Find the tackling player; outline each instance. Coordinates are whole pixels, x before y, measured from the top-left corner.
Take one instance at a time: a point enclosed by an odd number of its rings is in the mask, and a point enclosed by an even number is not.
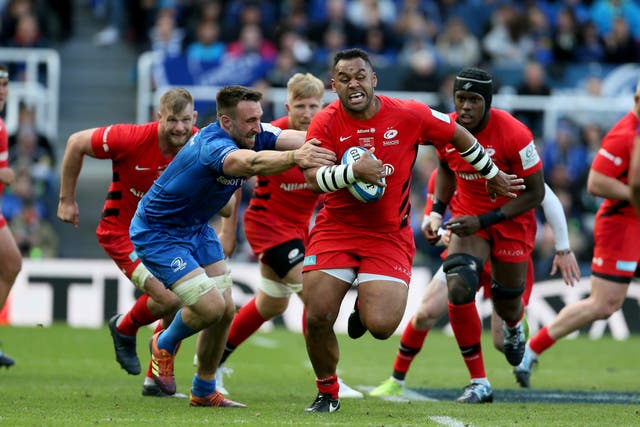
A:
[[[139,201],[155,180],[166,168],[176,154],[197,130],[195,126],[197,117],[192,96],[186,89],[174,88],[161,95],[157,121],[144,124],[117,124],[75,132],[68,139],[62,163],[61,182],[57,215],[60,220],[78,226],[80,214],[75,192],[85,156],[112,161],[112,178],[96,233],[99,243],[120,269],[143,294],[126,315],[116,314],[108,322],[114,344],[116,359],[122,368],[130,374],[137,375],[142,371],[136,351],[136,335],[139,327],[150,324],[166,316],[171,316],[180,305],[180,300],[146,269],[137,256],[129,237],[129,226]],[[149,365],[142,391],[143,395],[164,395],[151,379],[151,365]],[[158,330],[162,328],[159,322]]]
[[[316,146],[317,141],[304,142],[305,133],[262,125],[261,93],[241,86],[227,86],[218,91],[216,97],[217,121],[200,130],[180,152],[141,200],[130,226],[130,233],[136,252],[149,271],[176,294],[183,304],[168,327],[153,335],[150,344],[154,380],[164,393],[175,394],[174,357],[176,348],[182,340],[201,331],[197,344],[198,369],[192,383],[190,406],[207,406],[246,407],[228,399],[216,390],[215,373],[219,363],[235,308],[231,294],[232,282],[218,237],[209,224],[210,218],[223,207],[248,176],[277,174],[297,165],[304,168],[333,164],[335,157],[331,151]]]

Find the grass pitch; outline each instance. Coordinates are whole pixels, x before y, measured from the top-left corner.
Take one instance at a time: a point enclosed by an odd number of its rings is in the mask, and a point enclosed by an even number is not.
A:
[[[498,399],[498,394],[520,393],[504,356],[492,349],[489,334],[483,335],[483,345],[488,376],[496,393],[496,403],[482,405],[464,405],[446,400],[395,402],[369,397],[362,399],[343,399],[341,411],[333,414],[308,414],[303,411],[316,395],[313,372],[309,366],[302,336],[280,329],[256,334],[238,349],[226,365],[235,371],[224,380],[232,399],[248,404],[248,409],[190,408],[186,399],[142,397],[141,392],[143,376],[129,376],[116,364],[108,329],[74,329],[61,324],[44,328],[1,327],[0,336],[4,350],[16,360],[16,366],[0,372],[0,426],[85,426],[89,425],[174,426],[214,425],[219,426],[450,426],[640,426],[640,407],[636,404],[598,403],[574,403],[534,401],[508,403]],[[569,394],[573,391],[614,391],[640,394],[640,374],[637,363],[640,336],[621,342],[608,338],[592,341],[585,337],[561,341],[544,355],[532,378],[534,390],[554,390]],[[408,374],[407,387],[414,389],[462,389],[468,382],[467,373],[453,338],[433,330]],[[376,341],[368,335],[356,341],[340,335],[341,357],[339,373],[350,386],[363,389],[375,386],[389,376],[399,340],[397,335],[386,341]],[[192,362],[196,340],[192,338],[183,344],[176,361],[176,377],[179,392],[187,393],[195,371]],[[144,329],[139,332],[138,351],[144,366],[148,361],[148,341],[152,331]]]

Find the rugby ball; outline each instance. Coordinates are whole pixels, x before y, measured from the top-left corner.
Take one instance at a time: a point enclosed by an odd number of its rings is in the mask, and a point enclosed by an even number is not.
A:
[[[385,188],[380,186],[360,181],[359,181],[347,187],[352,195],[361,202],[370,203],[377,201],[384,195]],[[359,159],[367,150],[366,148],[359,146],[355,146],[347,149],[342,156],[341,163],[346,164],[353,163]],[[386,182],[385,178],[382,178],[382,183]],[[372,158],[377,158],[373,154]]]

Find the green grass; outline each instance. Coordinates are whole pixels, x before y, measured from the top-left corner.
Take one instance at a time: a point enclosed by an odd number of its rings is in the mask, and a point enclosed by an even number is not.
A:
[[[342,400],[342,410],[333,414],[307,414],[302,410],[310,404],[316,393],[313,373],[309,367],[302,337],[281,329],[255,335],[235,352],[227,364],[235,372],[224,381],[233,399],[247,404],[249,409],[190,408],[184,399],[145,398],[140,395],[143,376],[128,376],[115,362],[108,330],[73,329],[61,324],[46,328],[0,327],[0,339],[6,352],[17,360],[12,369],[0,371],[0,425],[17,426],[84,426],[88,425],[183,426],[213,425],[220,426],[309,426],[324,425],[347,426],[412,426],[451,425],[456,420],[464,426],[625,426],[640,425],[640,408],[636,405],[521,403],[496,403],[484,405],[464,405],[453,402],[423,402],[395,403],[373,398]],[[621,343],[608,338],[595,341],[584,338],[562,341],[546,353],[533,377],[533,385],[538,389],[639,391],[638,353],[640,337],[635,336]],[[389,375],[399,340],[397,336],[385,341],[376,341],[368,335],[356,341],[340,335],[341,353],[339,373],[350,386],[375,386]],[[407,381],[407,387],[435,387],[462,388],[469,380],[453,338],[435,331],[430,333],[423,351],[414,362]],[[487,372],[494,389],[517,389],[511,370],[503,356],[491,348],[489,334],[483,337]],[[176,362],[177,391],[188,393],[194,370],[192,363],[195,340],[184,342]],[[147,345],[151,330],[145,329],[139,333],[138,350],[144,365],[147,361]]]

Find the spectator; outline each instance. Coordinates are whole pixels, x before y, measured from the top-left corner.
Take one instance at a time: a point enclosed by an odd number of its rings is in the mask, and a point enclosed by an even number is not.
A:
[[[186,51],[186,55],[189,63],[196,62],[208,62],[217,64],[221,62],[226,50],[226,44],[221,41],[219,36],[220,32],[219,24],[214,20],[207,18],[202,18],[197,24],[196,35],[196,39],[187,46]]]
[[[534,59],[546,66],[553,63],[552,46],[552,30],[547,16],[540,7],[536,4],[526,8],[526,20],[528,29],[528,33],[531,38],[533,43],[533,47],[530,59]]]
[[[353,0],[347,1],[346,12],[347,19],[358,27],[364,30],[373,25],[386,25],[391,26],[396,22],[397,14],[396,6],[392,0]]]
[[[480,44],[477,38],[473,34],[469,33],[462,19],[458,17],[453,17],[448,20],[443,32],[436,38],[436,46],[438,53],[444,64],[450,71],[454,72],[462,68],[477,65],[481,58],[480,53]]]
[[[149,32],[149,46],[152,51],[158,52],[164,57],[177,57],[182,54],[184,41],[185,37],[185,33],[183,29],[177,26],[175,9],[170,8],[163,8],[157,13],[155,24]]]
[[[304,34],[292,29],[286,28],[281,33],[278,38],[278,49],[280,52],[285,51],[289,51],[292,55],[297,65],[306,65],[311,61],[313,53],[312,47]]]
[[[265,39],[272,41],[276,40],[273,31],[278,21],[278,2],[267,1],[263,0],[233,0],[228,3],[224,14],[223,37],[223,41],[230,43],[241,37],[242,28],[252,25],[258,26]]]
[[[565,7],[558,12],[552,38],[552,50],[554,62],[564,69],[570,63],[575,61],[579,42],[579,29],[577,21],[572,9]]]
[[[238,39],[228,45],[227,52],[231,57],[239,57],[244,55],[257,53],[264,61],[273,62],[277,55],[277,50],[274,43],[264,37],[261,29],[258,25],[252,24],[242,26]]]
[[[626,63],[636,63],[640,58],[638,54],[639,50],[638,42],[633,37],[630,30],[629,25],[622,17],[616,17],[613,22],[613,27],[604,37],[605,61],[609,63],[621,64]]]
[[[394,41],[392,39],[392,34],[384,28],[377,26],[367,27],[365,31],[363,49],[367,51],[375,68],[382,68],[391,66],[395,64],[398,54]]]
[[[429,36],[426,32],[427,26],[424,18],[419,15],[414,15],[407,32],[407,37],[400,52],[398,62],[407,69],[403,84],[403,90],[432,92],[437,90],[438,86],[438,57],[437,52]]]
[[[18,131],[15,138],[15,144],[9,155],[9,162],[15,170],[26,169],[34,181],[35,193],[37,197],[44,197],[52,190],[55,179],[55,174],[53,168],[53,162],[47,151],[38,144],[38,135],[33,127],[23,126]]]
[[[545,181],[555,190],[563,190],[571,194],[580,194],[574,190],[584,186],[585,182],[581,182],[589,168],[588,157],[588,153],[585,147],[579,139],[578,130],[574,124],[566,120],[558,123],[555,139],[545,142],[542,153],[545,175]]]
[[[125,29],[125,23],[126,19],[125,14],[125,0],[104,0],[101,4],[100,9],[95,12],[99,15],[105,14],[107,20],[106,27],[94,35],[93,42],[98,46],[110,46],[116,43],[120,40],[121,34]]]
[[[312,59],[314,66],[318,68],[318,71],[313,72],[322,80],[327,82],[329,81],[328,72],[329,74],[329,69],[332,65],[332,61],[335,53],[347,47],[348,41],[348,37],[344,30],[341,27],[333,26],[327,29],[326,33],[324,33],[324,43],[315,50]]]
[[[398,18],[393,28],[397,38],[400,44],[404,43],[405,39],[410,36],[410,32],[415,20],[415,16],[422,16],[424,26],[423,30],[429,39],[434,40],[441,29],[442,23],[439,8],[435,1],[429,0],[404,0],[398,14]]]
[[[534,43],[528,32],[528,25],[524,16],[513,4],[505,3],[494,13],[491,28],[482,40],[482,44],[485,51],[493,65],[512,68],[523,67],[526,61],[532,54],[534,50]]]
[[[15,181],[10,192],[4,196],[3,213],[9,223],[19,249],[23,257],[39,258],[43,257],[54,257],[57,252],[57,237],[50,223],[46,220],[48,213],[44,202],[37,197],[29,170],[21,167],[17,172]]]
[[[587,21],[581,26],[579,36],[579,44],[576,51],[576,60],[581,63],[598,62],[603,61],[605,54],[604,43],[597,31],[595,24],[591,21]]]
[[[590,18],[595,23],[599,36],[603,37],[612,32],[616,24],[615,21],[618,17],[627,23],[628,27],[632,29],[634,39],[640,39],[640,8],[635,0],[597,0],[593,2],[590,11]]]
[[[551,95],[551,89],[547,81],[545,69],[541,63],[536,61],[528,61],[524,70],[524,80],[518,85],[516,90],[518,95],[524,95],[547,96]],[[544,111],[538,110],[516,110],[513,115],[528,126],[536,138],[543,136]]]
[[[30,128],[37,134],[37,145],[39,150],[41,150],[49,157],[52,167],[55,167],[56,161],[56,154],[53,146],[50,140],[42,133],[38,131],[38,124],[36,118],[36,112],[35,108],[24,102],[21,102],[19,106],[18,125],[18,131],[15,133],[9,136],[9,146],[13,152],[17,141],[17,137],[21,128]]]
[[[270,86],[282,88],[286,87],[289,79],[296,73],[301,71],[297,64],[293,53],[289,49],[279,51],[274,68],[270,70],[267,76],[267,80]]]
[[[325,4],[325,14],[326,18],[311,26],[308,33],[309,40],[315,43],[318,48],[323,48],[327,49],[326,42],[327,34],[330,30],[334,35],[340,32],[344,37],[344,46],[352,46],[361,45],[363,41],[363,31],[346,18],[346,4],[345,0],[327,0]]]

